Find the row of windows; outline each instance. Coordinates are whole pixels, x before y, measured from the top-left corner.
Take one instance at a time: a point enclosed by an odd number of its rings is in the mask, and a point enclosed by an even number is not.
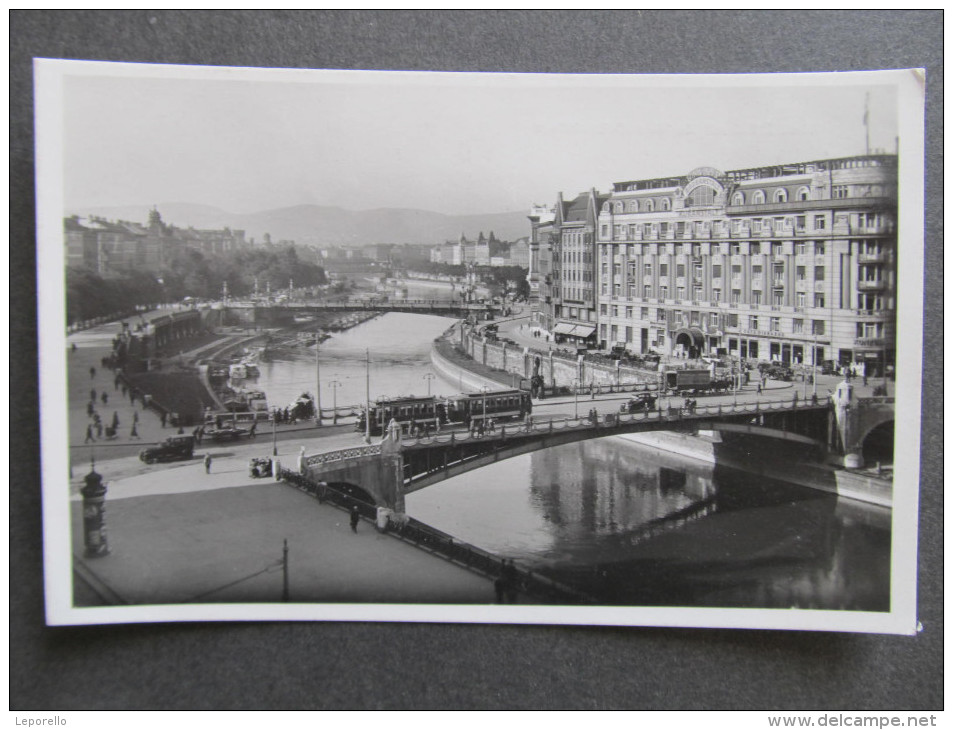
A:
[[[829,222],[826,214],[778,216],[770,218],[753,218],[706,221],[667,221],[620,224],[609,225],[604,223],[600,227],[600,241],[619,241],[647,236],[671,237],[698,236],[707,237],[711,234],[717,236],[753,233],[761,235],[778,235],[827,231]],[[853,232],[882,233],[888,228],[888,220],[880,213],[839,214],[835,222],[839,225],[850,225]]]
[[[623,201],[605,202],[602,208],[603,212],[611,211],[616,214],[646,212],[667,211],[672,210],[672,200],[669,196],[659,198],[645,198]],[[866,185],[857,187],[848,185],[832,185],[831,190],[831,198],[838,199],[853,197],[879,197],[883,195],[883,187],[879,185]],[[795,189],[792,197],[788,187],[777,187],[770,194],[771,203],[785,204],[791,200],[801,202],[811,201],[814,197],[809,186],[801,186]],[[691,195],[685,198],[686,207],[713,206],[717,193],[714,188],[706,185],[700,185],[693,190]],[[762,188],[751,191],[736,191],[731,196],[730,205],[735,206],[764,204],[768,202],[768,195]]]
[[[671,288],[667,285],[659,285],[657,288],[650,284],[643,284],[641,290],[636,286],[630,286],[628,290],[628,298],[635,298],[654,299],[669,300],[672,293],[674,299],[681,302],[687,300],[689,290],[682,286]],[[821,292],[807,292],[799,291],[794,293],[794,301],[793,306],[823,308],[825,304],[825,294]],[[729,292],[729,303],[733,305],[752,304],[759,305],[767,303],[763,292],[756,289],[751,291],[748,299],[742,300],[742,290],[733,288]],[[691,301],[707,301],[713,303],[725,302],[723,289],[715,287],[708,298],[705,297],[701,286],[696,285],[691,290]],[[774,306],[787,306],[784,288],[778,287],[770,291],[770,303]],[[620,298],[624,295],[621,284],[614,284],[612,293],[615,298]],[[604,284],[601,292],[604,297],[609,295],[608,286]],[[862,309],[871,309],[875,307],[861,306]]]
[[[737,328],[743,325],[749,330],[760,331],[763,325],[769,331],[782,332],[782,318],[777,316],[765,318],[754,315],[743,316],[736,313],[723,314],[715,312],[705,312],[676,310],[671,312],[671,327],[687,326],[708,327],[716,329],[722,327]],[[792,318],[790,331],[796,334],[809,333],[821,335],[825,333],[825,320],[806,320],[802,318]],[[857,323],[857,338],[883,337],[884,323],[880,322]],[[669,324],[669,318],[665,310],[658,308],[656,322]],[[642,307],[640,311],[642,321],[651,321],[648,308]],[[632,319],[633,308],[626,307],[626,319]],[[613,316],[620,317],[620,307],[614,306],[612,312]],[[607,315],[606,305],[601,305],[601,315]]]
[[[704,255],[730,254],[735,255],[743,255],[743,244],[748,244],[744,253],[751,255],[783,255],[784,247],[781,241],[771,241],[769,242],[733,242],[712,245],[710,251],[703,251],[702,243],[684,244],[677,244],[674,250],[676,255],[689,255],[700,258]],[[799,255],[824,255],[826,250],[824,241],[799,241],[794,243],[794,254]],[[637,256],[668,255],[651,244],[628,245],[628,256],[633,257]],[[858,251],[863,255],[871,255],[883,253],[884,249],[880,242],[875,240],[858,241]],[[610,255],[609,246],[601,246],[601,257],[604,261]],[[615,253],[617,258],[626,251],[620,246]]]

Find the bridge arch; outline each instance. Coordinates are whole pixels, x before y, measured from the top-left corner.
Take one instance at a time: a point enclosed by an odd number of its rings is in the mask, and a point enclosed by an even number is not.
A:
[[[894,436],[895,422],[891,420],[885,420],[874,425],[867,430],[859,440],[863,457],[865,463],[893,463],[894,453]]]

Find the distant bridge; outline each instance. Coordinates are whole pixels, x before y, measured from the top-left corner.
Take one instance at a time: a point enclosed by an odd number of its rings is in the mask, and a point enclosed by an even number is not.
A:
[[[663,430],[669,431],[730,430],[812,444],[822,449],[826,444],[832,410],[828,403],[813,405],[795,398],[751,404],[699,406],[693,409],[673,408],[626,414],[613,413],[577,418],[530,419],[523,423],[500,424],[498,430],[480,435],[457,431],[420,438],[404,438],[398,427],[389,431],[380,444],[300,457],[299,470],[312,481],[345,482],[362,487],[380,505],[403,512],[404,495],[448,478],[503,460],[538,450],[589,439],[633,433]]]
[[[439,315],[466,318],[472,315],[480,320],[494,317],[502,311],[500,307],[485,303],[470,303],[441,300],[411,299],[381,300],[349,298],[348,299],[329,301],[297,301],[278,304],[274,303],[262,304],[251,302],[232,301],[223,307],[223,310],[234,314],[246,322],[269,322],[313,313],[355,311],[398,312]]]

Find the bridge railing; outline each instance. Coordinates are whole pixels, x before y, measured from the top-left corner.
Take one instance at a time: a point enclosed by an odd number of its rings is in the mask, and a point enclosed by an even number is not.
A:
[[[824,403],[813,405],[808,401],[794,397],[789,399],[762,401],[751,403],[669,407],[631,413],[609,413],[568,417],[542,419],[532,416],[522,422],[501,422],[491,431],[454,431],[421,437],[409,436],[402,439],[403,447],[472,442],[482,442],[538,434],[611,427],[642,422],[665,422],[673,425],[718,417],[746,415],[758,416],[767,413],[774,413],[801,409],[827,407]]]
[[[311,467],[329,463],[370,456],[380,455],[382,448],[381,444],[372,444],[316,454],[304,457],[304,464]]]
[[[395,537],[432,553],[436,553],[465,568],[491,578],[499,578],[503,572],[503,559],[408,516],[403,515],[399,518],[388,522],[383,531],[392,533]],[[282,468],[277,475],[279,480],[288,483],[309,494],[322,503],[327,502],[348,511],[356,508],[361,516],[377,524],[377,507],[353,495],[322,482],[316,482],[299,473]],[[592,599],[584,594],[537,573],[514,566],[517,577],[516,590],[548,603],[593,603]]]

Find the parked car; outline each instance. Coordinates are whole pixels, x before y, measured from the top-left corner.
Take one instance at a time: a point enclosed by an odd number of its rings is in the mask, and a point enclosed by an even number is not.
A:
[[[163,442],[155,446],[143,449],[139,455],[140,460],[148,464],[164,461],[187,460],[193,458],[194,444],[194,437],[189,435],[170,436]]]

